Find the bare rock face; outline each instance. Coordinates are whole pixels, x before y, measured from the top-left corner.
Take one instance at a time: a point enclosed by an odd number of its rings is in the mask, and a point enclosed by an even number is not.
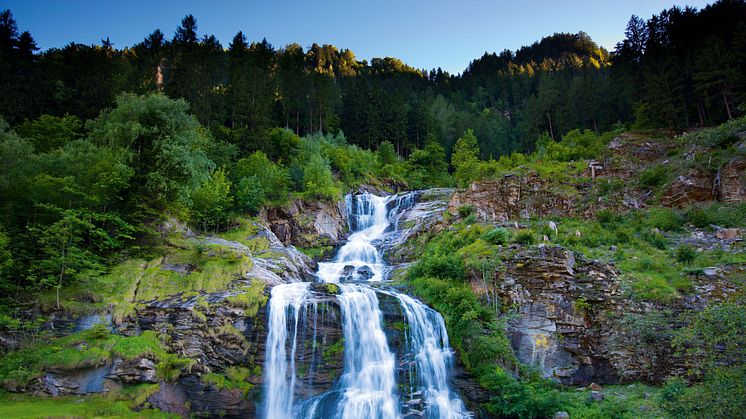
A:
[[[720,179],[719,200],[726,202],[742,202],[746,201],[746,158],[740,157],[735,157],[727,163],[721,172]]]
[[[714,180],[712,176],[701,171],[692,169],[685,174],[678,176],[670,185],[663,194],[661,198],[661,203],[666,206],[671,207],[682,207],[699,202],[707,202],[715,200]]]
[[[483,221],[490,222],[503,222],[512,220],[541,217],[566,216],[574,213],[573,202],[571,198],[560,193],[553,191],[545,186],[547,182],[534,173],[523,176],[507,175],[500,179],[474,182],[465,191],[454,193],[448,205],[448,211],[455,214],[460,206],[469,205],[474,207],[478,218]]]
[[[343,202],[334,203],[320,202],[307,203],[301,200],[296,200],[285,206],[262,210],[260,217],[267,223],[274,234],[286,245],[292,244],[303,247],[314,247],[327,245],[335,245],[343,240],[347,229],[346,210]]]
[[[513,258],[505,261],[506,269],[495,282],[495,291],[502,307],[516,306],[517,315],[508,319],[507,329],[514,351],[521,362],[537,367],[546,376],[567,385],[587,385],[593,382],[601,384],[636,381],[659,383],[671,376],[685,372],[687,360],[675,355],[670,342],[670,324],[663,319],[660,324],[644,329],[635,322],[643,316],[655,316],[668,312],[676,314],[688,310],[699,311],[711,302],[725,297],[736,290],[721,275],[695,279],[695,291],[667,304],[638,301],[631,297],[614,266],[580,258],[572,252],[557,246],[518,251]]]

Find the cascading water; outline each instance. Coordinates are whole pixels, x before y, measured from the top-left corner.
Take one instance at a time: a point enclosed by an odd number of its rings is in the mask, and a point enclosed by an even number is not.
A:
[[[269,331],[267,341],[267,359],[265,363],[266,388],[267,400],[264,407],[265,418],[291,418],[294,388],[296,379],[295,362],[295,354],[297,347],[297,335],[299,318],[302,306],[308,293],[308,283],[279,284],[272,289],[269,307]],[[292,342],[290,354],[286,352],[286,342],[288,338],[288,323],[290,323],[293,330]],[[289,317],[289,313],[293,315],[292,322]]]
[[[295,369],[299,316],[310,295],[308,283],[283,284],[272,289],[269,307],[269,329],[265,367],[265,400],[263,410],[265,418],[398,418],[408,413],[405,408],[414,396],[410,395],[408,400],[398,391],[396,379],[397,363],[384,331],[384,321],[378,295],[391,296],[398,302],[408,326],[407,350],[414,360],[412,364],[416,371],[413,392],[424,401],[424,411],[417,414],[430,418],[462,418],[470,416],[459,397],[451,389],[449,383],[452,355],[442,316],[416,299],[389,289],[380,289],[374,285],[386,279],[389,269],[379,250],[387,236],[395,235],[399,213],[413,203],[414,194],[407,194],[382,197],[366,194],[346,196],[349,226],[352,233],[331,262],[319,263],[318,282],[338,284],[340,292],[337,298],[342,316],[344,345],[344,372],[335,387],[320,395],[306,400],[293,400],[298,375]]]

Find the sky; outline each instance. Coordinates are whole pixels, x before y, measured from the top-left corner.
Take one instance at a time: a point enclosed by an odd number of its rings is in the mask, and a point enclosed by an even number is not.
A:
[[[515,50],[556,32],[586,32],[598,43],[610,50],[623,38],[626,24],[632,14],[647,18],[675,4],[702,8],[711,2],[700,0],[528,0],[521,1],[431,0],[325,0],[225,1],[167,0],[131,1],[103,0],[0,0],[0,9],[11,9],[21,31],[28,30],[42,49],[61,47],[71,42],[93,44],[108,36],[117,48],[134,45],[158,27],[170,38],[184,16],[191,13],[197,20],[199,34],[214,34],[226,49],[236,31],[243,31],[250,41],[265,38],[277,48],[295,42],[305,47],[315,43],[351,49],[359,60],[389,56],[398,58],[416,68],[441,68],[453,74],[462,72],[470,61],[487,52],[499,52],[505,49]]]

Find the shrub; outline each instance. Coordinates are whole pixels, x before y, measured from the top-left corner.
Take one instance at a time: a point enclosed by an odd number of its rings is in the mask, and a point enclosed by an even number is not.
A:
[[[597,211],[596,215],[597,221],[603,225],[613,224],[621,220],[621,216],[613,211],[605,209],[600,209],[602,210]]]
[[[648,231],[644,231],[641,236],[644,240],[656,248],[660,250],[666,250],[668,246],[668,241],[663,235],[658,232]]]
[[[690,245],[685,244],[678,247],[676,251],[676,260],[682,263],[690,264],[696,257],[696,250]]]
[[[210,178],[200,188],[196,190],[193,196],[193,201],[192,210],[195,220],[202,224],[204,228],[218,226],[226,221],[228,217],[228,211],[232,203],[232,196],[230,195],[231,183],[226,176],[224,169],[222,168],[213,173]]]
[[[676,231],[681,229],[683,224],[682,218],[673,210],[669,209],[660,208],[658,209],[652,209],[648,211],[645,217],[645,224],[665,231]]]
[[[646,169],[641,172],[639,179],[640,185],[647,187],[657,187],[662,185],[666,182],[668,175],[668,168],[663,165],[657,165]]]
[[[260,179],[255,176],[249,176],[241,179],[238,184],[236,190],[236,202],[238,209],[251,213],[257,213],[266,200],[266,196],[265,191]]]
[[[600,196],[606,196],[614,193],[621,192],[624,188],[624,181],[620,179],[600,179],[597,183],[598,192]]]
[[[457,256],[452,254],[443,256],[431,255],[427,255],[414,265],[410,271],[411,277],[431,277],[445,279],[462,279],[466,276],[463,261]]]
[[[536,241],[535,232],[530,229],[523,229],[516,232],[513,237],[513,242],[523,245],[533,245]]]
[[[327,160],[320,155],[316,154],[308,162],[304,167],[304,178],[305,194],[310,197],[320,199],[334,200],[338,198],[341,192],[335,185],[330,166]]]
[[[458,213],[460,217],[465,218],[474,213],[475,208],[471,205],[463,205],[458,208]]]
[[[504,228],[498,227],[483,234],[482,238],[487,242],[494,245],[505,245],[509,240],[511,235],[510,231]]]
[[[234,181],[238,183],[244,178],[253,176],[257,178],[268,200],[273,203],[283,203],[287,198],[290,185],[290,180],[287,171],[279,165],[272,163],[263,152],[258,151],[238,161],[232,173]]]

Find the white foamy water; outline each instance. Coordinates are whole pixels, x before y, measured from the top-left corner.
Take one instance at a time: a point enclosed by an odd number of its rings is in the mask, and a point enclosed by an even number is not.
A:
[[[400,211],[413,203],[413,194],[383,197],[367,194],[346,196],[349,226],[352,233],[332,261],[320,263],[317,275],[318,281],[339,284],[341,294],[337,296],[343,321],[344,349],[344,371],[336,387],[310,400],[294,401],[293,393],[296,381],[295,352],[297,346],[299,314],[309,295],[308,284],[300,283],[281,285],[273,289],[270,303],[269,330],[265,368],[265,393],[264,414],[266,418],[311,418],[378,419],[399,418],[407,411],[405,396],[398,391],[396,379],[396,359],[387,342],[378,294],[383,293],[396,298],[408,323],[407,348],[415,360],[416,378],[415,394],[421,394],[425,406],[424,411],[413,414],[431,418],[452,419],[470,417],[460,398],[452,391],[449,383],[453,358],[442,316],[416,299],[392,290],[379,290],[369,285],[387,280],[388,267],[379,248],[387,235],[396,235],[396,224]]]

